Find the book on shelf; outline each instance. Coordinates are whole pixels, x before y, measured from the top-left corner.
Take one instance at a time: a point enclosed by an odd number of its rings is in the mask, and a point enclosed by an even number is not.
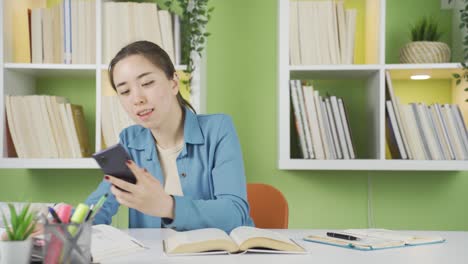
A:
[[[345,130],[342,119],[345,118],[341,116],[338,104],[338,101],[336,96],[330,96],[330,100],[332,113],[334,117],[335,123],[335,125],[337,129],[338,140],[342,151],[343,159],[349,159],[351,158],[346,139],[345,132]]]
[[[400,108],[402,111],[402,118],[403,122],[407,124],[408,138],[409,143],[414,155],[412,156],[416,160],[425,160],[426,158],[425,150],[423,144],[424,144],[418,130],[418,127],[416,122],[416,118],[412,110],[412,106],[407,104],[403,104]]]
[[[301,154],[302,152],[302,158],[306,159],[310,157],[307,148],[306,144],[304,123],[302,119],[303,119],[303,114],[301,113],[301,109],[299,106],[299,101],[296,83],[297,83],[296,80],[290,80],[290,90],[292,105],[293,105],[294,119],[295,125],[299,140],[300,144]]]
[[[386,117],[387,123],[386,130],[386,134],[389,148],[393,159],[408,159],[404,150],[402,136],[398,127],[394,110],[392,102],[388,99],[386,102]]]
[[[401,247],[432,244],[437,243],[442,243],[446,240],[443,237],[435,236],[417,235],[384,229],[348,229],[339,231],[327,232],[325,231],[318,234],[314,234],[304,237],[304,240],[314,242],[353,249],[362,250],[374,250]]]
[[[454,148],[455,155],[457,160],[463,160],[468,159],[468,157],[466,154],[466,150],[463,145],[462,140],[458,132],[456,127],[457,127],[455,119],[453,116],[453,111],[451,111],[451,108],[449,104],[444,104],[441,108],[442,117],[444,118],[446,123],[450,142],[452,142],[452,145]]]
[[[173,62],[176,63],[176,58],[180,58],[180,54],[175,55],[176,50],[180,53],[180,43],[175,43],[176,41],[180,42],[180,37],[173,36],[180,33],[173,27],[179,25],[173,22],[173,17],[169,11],[159,9],[155,3],[113,2],[104,2],[103,5],[103,62],[108,63],[119,50],[124,46],[132,42],[140,40],[147,40],[157,44],[166,51]]]
[[[335,96],[330,96],[324,97],[320,96],[319,91],[314,89],[311,83],[302,85],[300,80],[290,80],[290,94],[295,123],[299,141],[299,145],[305,159],[315,159],[319,160],[328,159],[355,159],[356,155],[352,139],[351,129],[343,99]]]
[[[349,120],[347,111],[343,101],[343,98],[338,98],[338,105],[343,124],[345,135],[346,142],[349,153],[350,159],[354,159],[356,158],[354,145],[351,138],[351,132]]]
[[[431,114],[433,118],[436,128],[437,132],[437,136],[438,138],[441,142],[446,159],[455,160],[456,158],[453,146],[449,139],[449,137],[446,123],[440,111],[440,104],[436,103],[431,106],[430,107]]]
[[[307,116],[306,103],[304,94],[301,81],[300,80],[296,80],[295,82],[298,101],[299,106],[301,115],[301,119],[303,126],[305,138],[306,147],[308,154],[308,158],[313,159],[313,158],[317,158],[316,154],[316,150],[314,150],[314,147],[312,143],[312,136],[311,134],[309,120]]]
[[[85,123],[83,108],[80,106],[70,104],[66,98],[55,96],[34,95],[24,96],[14,96],[6,95],[5,100],[6,112],[9,131],[11,135],[11,142],[7,142],[7,144],[13,143],[19,158],[79,158],[89,156],[91,152],[89,144],[88,134]]]
[[[354,60],[354,47],[356,27],[356,21],[357,13],[356,9],[345,9],[343,1],[336,1],[327,0],[323,1],[290,1],[289,46],[290,64],[295,65],[328,64],[352,64]]]
[[[209,228],[180,232],[176,232],[163,241],[164,252],[168,255],[192,255],[215,254],[221,254],[247,252],[274,253],[289,254],[305,254],[306,250],[301,246],[289,238],[276,232],[269,230],[246,226],[241,226],[232,230],[229,235],[221,229]]]
[[[390,73],[389,71],[385,71],[386,96],[386,100],[390,100],[393,110],[395,121],[392,125],[394,130],[394,135],[399,137],[398,141],[401,141],[401,144],[398,145],[398,150],[400,154],[401,159],[412,159],[412,155],[408,150],[408,145],[406,137],[406,131],[404,131],[401,121],[401,117],[400,110],[397,104]]]
[[[313,85],[302,85],[306,115],[307,119],[307,124],[309,128],[309,131],[311,139],[312,148],[314,151],[316,159],[324,159],[325,157],[324,149],[322,143],[321,135],[319,125],[319,119],[314,92]]]
[[[342,150],[339,141],[338,135],[337,132],[336,121],[333,114],[331,106],[330,98],[326,97],[324,103],[325,101],[325,107],[328,119],[330,126],[331,133],[333,144],[334,149],[335,149],[336,156],[334,156],[338,159],[343,159]]]

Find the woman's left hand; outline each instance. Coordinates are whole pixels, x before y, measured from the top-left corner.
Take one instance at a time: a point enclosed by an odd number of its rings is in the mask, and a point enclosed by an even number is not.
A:
[[[166,193],[160,181],[153,177],[147,170],[136,165],[133,161],[129,160],[126,164],[135,176],[137,180],[136,184],[130,183],[110,175],[106,175],[105,179],[112,184],[111,191],[115,196],[119,203],[126,206],[137,210],[148,215],[149,215],[174,219],[174,202],[172,197]],[[126,191],[119,190],[116,186]]]

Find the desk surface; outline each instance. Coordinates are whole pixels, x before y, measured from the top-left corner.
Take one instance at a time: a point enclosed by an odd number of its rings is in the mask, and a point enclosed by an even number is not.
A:
[[[166,256],[162,250],[162,240],[175,231],[167,229],[131,229],[126,231],[132,236],[146,245],[150,249],[130,255],[124,257],[120,257],[104,263],[199,263],[203,264],[238,263],[268,264],[277,263],[328,263],[332,264],[355,263],[361,264],[374,263],[384,264],[395,263],[428,264],[439,263],[464,264],[468,263],[468,232],[448,231],[408,231],[403,233],[433,235],[437,235],[445,238],[446,242],[438,244],[371,251],[361,251],[309,242],[303,241],[299,241],[304,235],[318,232],[318,230],[275,230],[294,239],[295,239],[308,250],[309,254],[303,255],[259,254],[217,255],[170,257]]]

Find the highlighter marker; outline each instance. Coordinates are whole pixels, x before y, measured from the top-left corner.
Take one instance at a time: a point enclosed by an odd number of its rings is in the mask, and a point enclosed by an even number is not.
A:
[[[61,219],[62,223],[69,223],[70,218],[72,209],[72,206],[68,204],[62,204],[56,211],[59,218]]]
[[[71,223],[80,224],[84,221],[87,215],[89,210],[89,206],[85,204],[81,203],[77,206],[77,207],[70,220]],[[68,230],[73,237],[76,233],[77,231],[77,226],[71,225],[68,228]]]
[[[99,211],[103,205],[106,200],[108,196],[108,193],[104,194],[106,195],[101,196],[101,197],[95,205],[93,209],[93,211],[90,217],[90,219],[93,219],[95,216]]]

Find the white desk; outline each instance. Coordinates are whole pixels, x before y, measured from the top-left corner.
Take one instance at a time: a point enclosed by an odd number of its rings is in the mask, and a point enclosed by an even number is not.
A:
[[[162,250],[162,240],[175,231],[164,229],[131,229],[126,231],[132,236],[144,243],[150,249],[127,256],[117,258],[105,263],[191,263],[210,264],[241,263],[264,264],[285,263],[290,264],[294,263],[315,264],[319,263],[342,264],[349,264],[353,263],[360,264],[386,264],[395,263],[402,264],[406,263],[417,264],[432,264],[436,263],[447,264],[468,264],[468,232],[464,232],[446,231],[442,232],[430,231],[409,231],[406,233],[416,234],[437,235],[446,238],[446,242],[438,244],[371,251],[361,251],[309,242],[301,241],[297,241],[302,245],[310,252],[306,255],[257,254],[223,255],[188,256],[182,257],[169,257],[164,254]],[[318,231],[310,230],[275,230],[294,239],[300,239],[306,234],[312,234]]]

